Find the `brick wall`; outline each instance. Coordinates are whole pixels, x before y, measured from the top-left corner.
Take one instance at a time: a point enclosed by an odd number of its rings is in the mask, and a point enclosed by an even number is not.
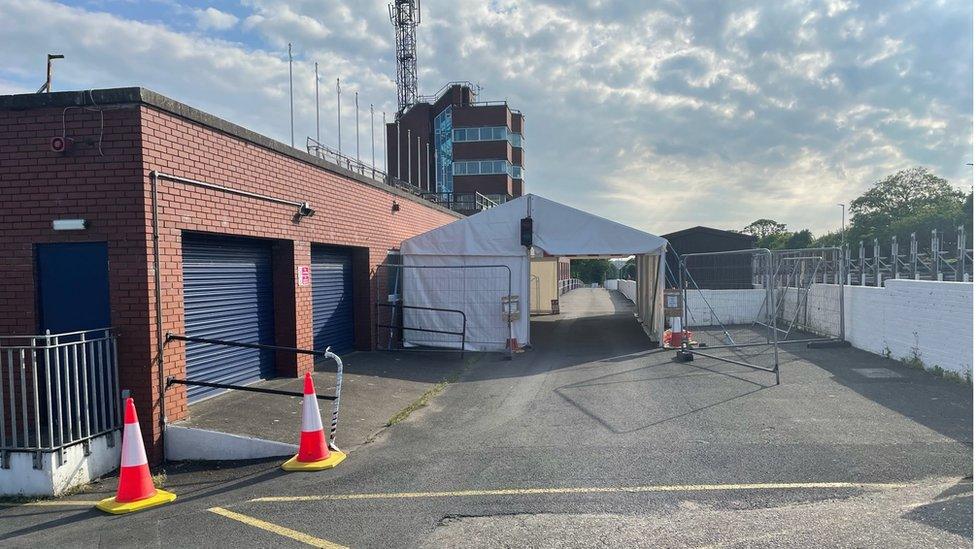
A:
[[[65,133],[76,141],[67,154],[50,152],[49,139],[62,134],[62,107],[0,109],[0,279],[0,334],[29,334],[37,331],[33,245],[41,242],[108,241],[111,318],[120,335],[118,346],[121,386],[134,392],[151,460],[161,459],[158,371],[154,367],[156,342],[153,291],[150,174],[152,170],[291,200],[308,201],[317,214],[296,222],[293,207],[164,180],[158,183],[163,332],[183,333],[182,256],[183,230],[273,239],[276,334],[279,344],[312,347],[311,286],[295,286],[295,265],[309,265],[311,244],[318,243],[351,247],[353,254],[357,349],[370,349],[374,340],[371,318],[375,292],[372,269],[406,238],[457,219],[455,215],[339,173],[259,144],[264,140],[241,137],[247,130],[222,131],[146,103],[109,105],[102,114],[74,107],[65,112]],[[185,377],[184,346],[177,342],[166,345],[164,374]],[[170,421],[187,416],[185,389],[177,385],[166,393],[166,415]],[[312,368],[310,357],[279,356],[276,366],[282,375],[298,375]],[[91,226],[85,231],[53,232],[51,222],[58,218],[86,218]],[[162,99],[178,112],[193,110]]]
[[[370,349],[374,340],[370,319],[375,303],[375,285],[363,283],[391,248],[398,247],[404,239],[455,220],[454,216],[338,174],[333,173],[145,105],[140,109],[143,134],[143,174],[147,184],[152,170],[252,192],[309,203],[316,211],[314,216],[296,221],[294,207],[160,179],[158,190],[163,299],[163,332],[183,333],[182,259],[181,252],[183,230],[275,239],[289,243],[275,245],[277,344],[309,348],[313,346],[311,286],[295,286],[295,266],[310,264],[311,244],[328,244],[355,248],[353,256],[355,284],[356,340],[358,349]],[[166,345],[164,375],[184,376],[185,370],[184,346],[175,342]],[[185,390],[175,387],[167,392],[167,420],[174,421],[187,416]],[[301,375],[312,368],[312,358],[303,354],[300,358],[279,356],[278,369],[282,375]],[[391,211],[394,201],[401,207],[397,212]],[[150,334],[154,333],[154,319],[150,319]],[[287,303],[293,294],[294,309]],[[152,292],[152,277],[147,280]]]

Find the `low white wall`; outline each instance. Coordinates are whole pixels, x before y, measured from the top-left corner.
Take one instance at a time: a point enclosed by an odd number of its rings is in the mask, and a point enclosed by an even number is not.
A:
[[[17,452],[10,454],[10,469],[0,468],[0,495],[41,496],[59,496],[75,486],[83,485],[118,468],[120,463],[121,437],[119,431],[95,438],[91,442],[89,455],[85,457],[83,445],[77,444],[65,449],[63,462],[59,465],[56,453],[42,453],[41,458],[41,469],[35,469],[33,465],[33,454]],[[114,437],[114,447],[108,447],[109,436]]]
[[[617,280],[616,289],[622,293],[626,297],[631,301],[634,302],[636,298],[636,281],[626,280]]]
[[[715,290],[706,289],[699,291],[690,289],[687,293],[688,327],[717,325],[719,322],[725,325],[740,324],[750,324],[757,319],[758,314],[762,307],[766,291],[761,289]]]
[[[175,461],[194,460],[212,461],[219,460],[233,460],[256,459],[294,455],[298,449],[297,445],[214,431],[170,424],[166,426],[165,447],[166,459]]]
[[[605,280],[604,285],[604,287],[608,290],[618,290],[618,284],[619,280],[615,279],[608,279],[610,280]]]
[[[845,306],[846,338],[854,347],[880,354],[887,354],[896,359],[909,359],[916,356],[928,367],[939,367],[962,374],[972,373],[973,341],[973,283],[965,283],[892,279],[885,282],[883,287],[845,286]]]

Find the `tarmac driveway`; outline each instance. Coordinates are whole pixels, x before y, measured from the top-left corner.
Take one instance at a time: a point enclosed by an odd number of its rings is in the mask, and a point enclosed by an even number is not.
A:
[[[670,352],[653,350],[633,318],[631,307],[619,294],[583,288],[564,296],[561,315],[537,318],[532,325],[533,348],[510,361],[489,354],[474,363],[431,404],[354,451],[338,469],[316,474],[283,474],[273,462],[201,467],[170,466],[166,486],[181,495],[175,504],[129,517],[105,517],[84,506],[19,506],[0,511],[0,539],[7,545],[95,546],[100,545],[238,546],[339,545],[361,547],[574,546],[972,546],[972,389],[855,349],[796,349],[783,353],[783,384],[774,386],[771,374],[699,358],[690,363],[674,363]],[[892,376],[867,376],[857,372],[887,370]],[[101,495],[83,494],[72,499],[89,501]],[[111,493],[110,481],[97,489]],[[430,360],[455,360],[443,354]]]

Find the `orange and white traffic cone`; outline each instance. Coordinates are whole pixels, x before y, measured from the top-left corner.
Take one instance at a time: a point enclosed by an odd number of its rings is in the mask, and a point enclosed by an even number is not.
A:
[[[96,506],[100,510],[114,514],[122,514],[146,509],[167,503],[176,499],[176,494],[154,487],[150,472],[133,399],[126,399],[119,482],[116,496],[101,500]]]
[[[311,374],[305,373],[302,412],[302,421],[298,454],[281,465],[285,471],[315,471],[333,468],[347,458],[344,453],[336,449],[330,450],[327,444]]]

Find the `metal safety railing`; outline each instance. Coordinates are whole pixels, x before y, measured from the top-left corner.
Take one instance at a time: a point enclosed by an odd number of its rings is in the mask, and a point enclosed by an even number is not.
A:
[[[402,325],[384,324],[377,320],[376,328],[385,328],[393,330],[410,331],[451,335],[460,336],[460,349],[462,357],[465,349],[467,329],[467,317],[463,310],[442,308],[414,306],[404,305],[398,302],[394,303],[376,303],[377,308],[383,307],[395,310],[413,310],[450,313],[459,314],[461,318],[461,331],[439,330],[430,328],[412,327]],[[391,314],[390,318],[393,319],[397,318],[397,314]],[[404,318],[401,312],[398,318]]]
[[[476,191],[470,192],[432,192],[422,193],[420,196],[430,201],[454,211],[463,212],[475,212],[489,209],[498,205],[499,201],[489,197]],[[508,196],[496,196],[501,202],[505,202]]]
[[[64,448],[83,443],[86,456],[90,453],[90,440],[122,427],[118,370],[116,333],[112,327],[92,330],[52,334],[0,336],[0,454],[3,468],[8,468],[11,452],[33,452],[35,469],[41,466],[41,454],[55,452],[62,461]],[[107,440],[110,447],[115,445],[114,435]]]
[[[559,295],[564,294],[572,290],[578,289],[584,285],[580,279],[576,278],[571,278],[569,279],[563,279],[558,281],[558,291]]]
[[[200,343],[211,345],[269,350],[316,356],[334,360],[337,364],[336,385],[335,395],[316,395],[316,400],[333,400],[333,406],[328,441],[330,449],[339,450],[335,443],[338,422],[343,374],[343,364],[341,358],[331,352],[331,348],[321,351],[293,347],[263,344],[214,339],[190,336],[182,334],[166,333],[165,342],[178,341]],[[303,397],[305,393],[244,385],[219,383],[177,378],[171,375],[166,381],[166,390],[173,385],[196,386],[286,396]]]

